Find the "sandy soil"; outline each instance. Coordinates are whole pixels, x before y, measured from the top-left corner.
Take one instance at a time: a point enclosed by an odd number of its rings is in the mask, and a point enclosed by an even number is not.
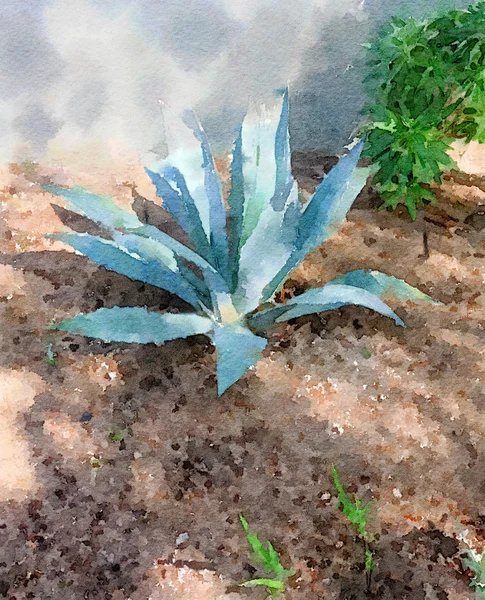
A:
[[[289,294],[323,282],[340,273],[364,266],[403,278],[443,303],[439,306],[397,303],[394,307],[407,324],[406,330],[364,309],[351,308],[296,320],[273,331],[265,358],[219,400],[216,395],[214,354],[204,336],[157,346],[108,344],[47,330],[49,322],[104,306],[144,305],[157,310],[188,308],[165,293],[101,269],[61,245],[44,240],[43,234],[64,229],[38,184],[51,179],[63,184],[86,182],[87,175],[25,165],[1,169],[0,258],[0,410],[3,426],[0,442],[0,597],[13,599],[210,600],[265,599],[263,589],[245,590],[237,585],[255,574],[237,515],[244,514],[263,539],[272,539],[286,566],[297,570],[284,597],[290,600],[383,598],[461,600],[475,597],[460,558],[466,542],[480,550],[485,537],[485,395],[483,391],[485,334],[484,237],[471,215],[478,211],[477,203],[456,204],[459,183],[448,181],[439,209],[428,212],[429,259],[423,258],[421,223],[411,223],[405,214],[375,211],[376,198],[367,191],[357,202],[341,232],[305,262],[287,285]],[[365,500],[374,499],[368,524],[376,540],[376,567],[370,590],[366,590],[362,549],[339,510],[330,475],[330,465],[336,465],[347,488]],[[122,182],[136,181],[146,197],[153,194],[138,165],[131,165],[123,179],[118,168],[95,187],[128,205],[131,193]],[[319,175],[318,156],[299,167],[303,184],[309,188]]]

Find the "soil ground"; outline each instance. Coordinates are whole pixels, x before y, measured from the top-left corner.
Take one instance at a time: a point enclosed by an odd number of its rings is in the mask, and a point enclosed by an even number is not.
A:
[[[407,324],[406,330],[365,309],[350,308],[298,319],[273,330],[264,359],[221,398],[216,397],[214,350],[203,336],[162,345],[108,344],[46,329],[49,322],[101,307],[141,305],[158,310],[188,308],[166,293],[99,268],[42,235],[64,229],[39,184],[53,179],[60,184],[91,183],[86,176],[25,164],[1,170],[0,271],[1,342],[0,349],[2,436],[0,440],[0,596],[14,600],[109,600],[264,600],[264,589],[241,589],[238,584],[256,575],[238,517],[242,513],[262,539],[272,539],[286,566],[297,570],[284,596],[287,600],[362,599],[464,600],[475,596],[460,558],[467,543],[479,550],[485,537],[485,394],[483,389],[485,334],[484,239],[477,204],[455,204],[467,185],[449,182],[437,209],[426,212],[430,258],[423,257],[422,222],[413,222],[402,212],[376,211],[378,200],[366,189],[339,233],[305,261],[287,285],[286,296],[353,269],[370,268],[403,278],[443,304],[396,303],[392,306]],[[349,492],[372,502],[368,527],[375,537],[375,568],[370,589],[366,589],[362,548],[339,510],[330,474],[334,464]],[[323,169],[318,155],[297,160],[294,168],[304,187],[311,188]],[[117,168],[95,189],[130,204],[130,194]],[[126,174],[149,196],[152,192],[136,164]]]

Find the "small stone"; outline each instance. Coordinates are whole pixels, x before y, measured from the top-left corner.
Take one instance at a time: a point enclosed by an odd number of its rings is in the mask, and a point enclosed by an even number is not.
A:
[[[183,544],[187,542],[189,538],[189,534],[187,532],[183,532],[177,536],[176,541],[176,545],[178,546]]]
[[[472,226],[475,230],[480,231],[485,228],[485,211],[478,211],[474,213],[467,216],[465,220],[465,224]]]

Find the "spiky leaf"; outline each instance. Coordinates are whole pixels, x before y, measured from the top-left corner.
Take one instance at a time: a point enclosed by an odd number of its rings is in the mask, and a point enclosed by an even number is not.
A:
[[[286,204],[286,201],[294,183],[291,171],[291,158],[289,136],[289,98],[288,87],[284,92],[280,116],[274,142],[274,152],[276,169],[275,178],[275,189],[271,204],[275,210],[283,210]]]
[[[262,350],[266,347],[267,343],[265,339],[255,335],[247,328],[237,322],[235,323],[230,323],[215,328],[213,339],[216,348],[218,392],[220,396],[221,394],[247,372],[246,371],[260,359],[262,354]]]
[[[387,275],[378,271],[364,270],[355,270],[347,273],[336,278],[328,283],[327,286],[344,284],[354,286],[377,295],[382,301],[391,301],[395,300],[404,301],[408,300],[423,301],[435,304],[440,304],[429,296],[404,281],[393,276]]]
[[[275,184],[277,169],[275,153],[275,140],[278,131],[281,127],[281,115],[284,110],[283,105],[286,99],[282,98],[272,109],[251,106],[243,122],[241,133],[241,150],[243,162],[244,189],[245,195],[243,215],[244,219],[242,235],[240,246],[244,244],[256,226],[263,211],[271,199],[275,196],[276,188]],[[282,168],[281,159],[278,170]]]
[[[259,314],[260,320],[264,316],[268,323],[274,314],[274,321],[278,323],[309,314],[322,312],[328,310],[339,308],[346,305],[354,305],[366,307],[391,318],[399,325],[405,327],[403,321],[376,295],[356,287],[348,285],[341,285],[335,284],[309,290],[300,295],[293,298],[284,305],[285,310],[279,306]]]
[[[193,287],[179,273],[175,272],[158,260],[151,259],[147,260],[110,240],[87,234],[72,234],[66,233],[49,236],[53,238],[67,244],[99,265],[135,280],[150,284],[158,287],[178,296],[196,308],[200,308],[200,301]]]
[[[194,200],[189,192],[185,178],[179,170],[174,167],[167,166],[163,169],[163,174],[157,173],[148,169],[145,170],[155,187],[157,195],[162,199],[164,208],[170,213],[181,228],[186,232],[194,246],[196,251],[204,258],[210,262],[212,255],[208,239],[204,230],[198,210]]]
[[[207,286],[204,281],[197,276],[175,253],[166,246],[151,238],[147,238],[140,235],[127,233],[120,231],[113,231],[113,241],[128,251],[137,255],[146,262],[158,261],[172,272],[180,274],[198,293],[199,297],[203,300],[206,306],[210,296]]]
[[[348,211],[363,187],[368,176],[368,169],[356,169],[357,162],[361,154],[363,143],[361,142],[354,146],[350,152],[340,160],[318,187],[299,220],[297,234],[292,252],[284,265],[266,287],[263,294],[263,301],[267,301],[281,285],[291,271],[302,262],[306,255],[335,233],[344,220]]]
[[[277,211],[270,205],[263,211],[255,228],[243,247],[240,254],[238,286],[234,294],[234,301],[240,313],[248,313],[255,309],[261,303],[266,285],[282,268],[290,257],[294,244],[300,211],[297,184],[294,185],[285,210]]]
[[[127,228],[135,228],[142,225],[136,214],[126,211],[114,202],[111,198],[91,193],[83,188],[78,186],[68,189],[53,185],[46,185],[42,188],[51,194],[64,197],[72,209],[99,224],[110,229]]]
[[[143,344],[150,343],[160,343],[199,334],[207,334],[213,327],[213,323],[210,319],[194,314],[176,314],[166,313],[162,314],[137,307],[114,307],[100,309],[91,313],[81,314],[53,326],[52,328],[103,340],[107,342],[134,342]]]
[[[220,178],[215,168],[214,162],[208,138],[198,119],[191,111],[187,111],[185,115],[185,120],[194,133],[201,146],[202,156],[202,166],[204,170],[204,188],[208,203],[209,213],[209,237],[214,259],[214,265],[223,276],[229,281],[229,248],[226,227],[226,213],[222,195]]]

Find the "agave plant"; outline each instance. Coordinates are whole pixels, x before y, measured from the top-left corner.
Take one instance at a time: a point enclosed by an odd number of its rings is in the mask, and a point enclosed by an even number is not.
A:
[[[306,255],[334,233],[345,219],[348,210],[367,179],[368,171],[357,166],[363,143],[356,143],[324,179],[308,202],[303,202],[291,173],[288,125],[288,94],[286,90],[274,114],[251,110],[242,123],[233,147],[227,210],[206,134],[192,113],[188,113],[177,133],[186,138],[182,146],[173,148],[169,145],[167,158],[148,173],[165,208],[190,239],[191,248],[153,226],[141,222],[135,214],[124,210],[110,199],[92,194],[81,188],[66,189],[47,185],[45,191],[64,197],[71,209],[87,217],[105,230],[102,236],[74,233],[61,233],[52,237],[67,244],[99,265],[139,281],[151,284],[178,296],[196,310],[189,313],[161,313],[138,307],[104,308],[54,324],[54,328],[111,342],[161,343],[198,334],[208,335],[216,347],[218,391],[220,395],[258,361],[268,341],[262,335],[265,329],[283,321],[352,304],[364,306],[392,318],[400,325],[405,325],[384,301],[388,298],[432,300],[404,282],[377,272],[354,271],[332,281],[323,287],[309,290],[281,305],[272,300],[290,272],[301,263]]]

